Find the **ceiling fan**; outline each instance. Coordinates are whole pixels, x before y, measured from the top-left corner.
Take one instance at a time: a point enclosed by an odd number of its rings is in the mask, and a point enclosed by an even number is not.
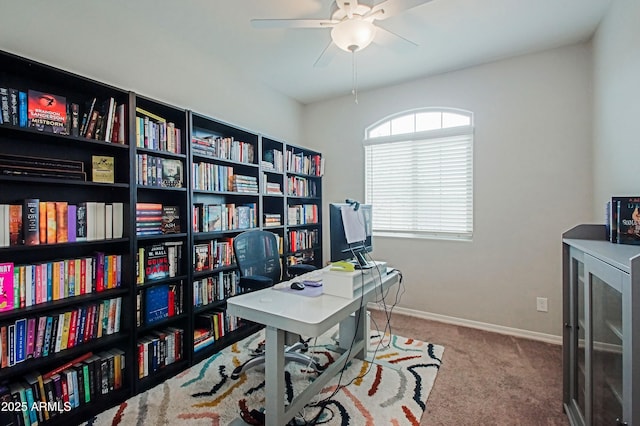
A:
[[[386,0],[372,6],[358,2],[358,0],[335,0],[330,19],[254,19],[250,22],[256,28],[331,28],[331,41],[321,54],[313,66],[322,66],[327,64],[335,53],[335,46],[345,51],[354,53],[367,47],[378,34],[378,38],[394,39],[417,46],[417,44],[399,35],[389,31],[375,24],[375,21],[385,20],[402,12],[428,2],[432,0]]]

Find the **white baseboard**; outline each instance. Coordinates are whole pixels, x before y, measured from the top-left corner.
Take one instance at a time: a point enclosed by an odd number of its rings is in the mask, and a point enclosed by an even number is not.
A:
[[[419,318],[430,320],[461,326],[473,328],[496,333],[514,336],[558,345],[562,345],[562,336],[558,336],[526,330],[508,327],[464,319],[444,315],[425,312],[396,306],[392,311],[402,314]],[[369,309],[382,310],[377,304],[371,303],[368,306]]]

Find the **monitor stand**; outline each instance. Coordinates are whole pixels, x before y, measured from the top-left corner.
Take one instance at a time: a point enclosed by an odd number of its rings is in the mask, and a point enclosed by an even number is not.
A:
[[[355,269],[363,270],[364,269],[369,269],[374,268],[375,264],[368,262],[364,255],[365,254],[361,251],[357,251],[354,253],[355,261]]]

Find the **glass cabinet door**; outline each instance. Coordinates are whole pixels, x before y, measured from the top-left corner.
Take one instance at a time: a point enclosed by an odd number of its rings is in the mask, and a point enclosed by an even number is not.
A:
[[[591,314],[592,322],[592,424],[596,425],[600,424],[615,425],[617,419],[623,418],[622,401],[622,343],[623,339],[622,306],[622,293],[593,274],[591,280],[592,304]]]
[[[569,359],[570,365],[570,386],[569,390],[571,410],[574,414],[574,418],[584,425],[585,419],[586,384],[585,375],[585,333],[586,329],[585,316],[585,294],[584,263],[573,256],[571,262],[571,283],[570,288],[572,301],[571,305],[573,308],[571,326],[571,355]]]

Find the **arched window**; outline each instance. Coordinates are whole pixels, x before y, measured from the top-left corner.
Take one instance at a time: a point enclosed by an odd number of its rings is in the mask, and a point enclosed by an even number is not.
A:
[[[472,240],[473,230],[473,115],[470,111],[447,108],[425,108],[395,114],[373,124],[366,129],[364,142],[365,148],[365,201],[373,205],[373,235],[426,238],[444,238]]]

